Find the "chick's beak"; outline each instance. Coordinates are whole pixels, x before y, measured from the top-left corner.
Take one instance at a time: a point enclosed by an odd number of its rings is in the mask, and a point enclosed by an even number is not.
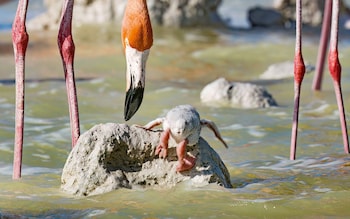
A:
[[[149,53],[149,49],[144,51],[139,51],[127,45],[125,48],[126,62],[127,66],[126,79],[127,82],[125,103],[124,110],[124,119],[127,121],[136,113],[140,106],[142,102],[145,85],[145,69],[146,63]]]

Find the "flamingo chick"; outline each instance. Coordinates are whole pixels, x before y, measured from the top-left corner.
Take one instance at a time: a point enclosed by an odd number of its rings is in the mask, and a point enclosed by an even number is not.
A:
[[[214,122],[200,118],[199,114],[193,106],[189,105],[179,105],[168,112],[165,117],[155,119],[142,127],[149,130],[158,125],[163,124],[163,131],[160,138],[160,142],[156,149],[155,154],[162,158],[167,157],[168,143],[170,136],[173,138],[178,145],[176,151],[178,158],[178,164],[176,170],[178,172],[185,171],[191,169],[195,164],[196,158],[187,154],[186,153],[186,145],[192,146],[198,143],[202,126],[206,126],[212,130],[217,138],[223,143],[226,148],[228,148],[227,144],[222,138],[218,129]]]
[[[145,83],[145,71],[146,63],[153,41],[153,35],[151,23],[148,12],[146,0],[128,0],[126,6],[122,24],[121,38],[126,58],[127,69],[126,74],[126,95],[124,111],[124,117],[127,122],[136,112],[140,106],[143,98]]]

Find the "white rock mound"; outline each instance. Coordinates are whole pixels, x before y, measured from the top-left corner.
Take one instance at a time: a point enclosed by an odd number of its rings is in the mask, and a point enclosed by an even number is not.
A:
[[[121,188],[127,188],[131,189],[137,187],[163,189],[170,188],[183,181],[189,181],[192,186],[203,186],[213,182],[228,188],[232,187],[230,181],[230,176],[228,171],[220,157],[208,144],[203,138],[200,138],[198,144],[187,147],[189,153],[197,158],[196,165],[191,170],[179,173],[176,172],[177,159],[176,154],[175,142],[171,141],[169,145],[169,152],[166,159],[161,159],[154,154],[155,150],[159,143],[160,131],[148,131],[140,127],[123,124],[108,123],[94,126],[82,135],[68,157],[61,176],[61,186],[62,190],[72,195],[83,196],[95,195],[104,193]]]
[[[277,103],[272,96],[264,87],[249,83],[242,83],[230,82],[224,78],[220,78],[205,86],[202,90],[200,94],[200,98],[203,103],[207,103],[213,105],[229,105],[233,107],[250,108],[263,108],[268,107],[277,106]]]

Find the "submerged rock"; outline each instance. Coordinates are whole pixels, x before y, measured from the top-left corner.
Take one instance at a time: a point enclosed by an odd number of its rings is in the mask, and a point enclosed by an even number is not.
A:
[[[287,78],[293,78],[294,76],[294,62],[292,61],[284,61],[286,62],[277,63],[270,65],[267,70],[260,75],[261,80],[262,79],[275,80]],[[309,73],[315,70],[314,66],[307,64],[305,64],[305,73]]]
[[[121,188],[127,188],[131,189],[137,187],[162,189],[166,188],[170,188],[183,181],[188,181],[194,186],[202,186],[212,183],[217,183],[225,187],[230,188],[231,186],[229,173],[223,162],[218,155],[202,137],[197,144],[193,146],[188,146],[188,153],[197,158],[197,162],[193,169],[183,172],[177,174],[176,169],[177,161],[175,143],[172,139],[169,143],[168,157],[164,160],[155,155],[155,150],[158,145],[161,131],[148,131],[140,127],[123,124],[108,123],[94,126],[80,137],[76,145],[71,152],[63,169],[61,180],[61,188],[66,192],[74,195],[81,196],[97,195]]]
[[[264,87],[249,83],[243,83],[229,82],[224,78],[220,78],[205,86],[202,90],[200,94],[200,98],[202,102],[206,103],[224,105],[229,105],[234,107],[251,108],[263,108],[268,107],[277,106],[277,103],[272,96]]]

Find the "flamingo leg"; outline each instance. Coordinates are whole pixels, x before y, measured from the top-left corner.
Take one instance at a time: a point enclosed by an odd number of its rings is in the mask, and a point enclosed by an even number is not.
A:
[[[61,21],[58,34],[58,45],[62,59],[65,77],[67,94],[68,100],[70,119],[72,140],[72,147],[74,147],[80,135],[79,115],[77,98],[75,81],[74,70],[74,60],[75,46],[73,41],[72,32],[72,16],[73,10],[74,0],[65,0],[63,5],[62,12]]]
[[[294,86],[294,111],[293,116],[292,133],[291,137],[290,156],[290,160],[295,160],[296,156],[297,140],[297,135],[299,116],[299,108],[300,98],[301,84],[295,83]]]
[[[345,112],[344,107],[342,93],[341,86],[340,82],[336,81],[334,81],[334,88],[335,90],[338,107],[339,112],[340,120],[341,125],[343,142],[344,148],[344,152],[348,154],[349,154],[349,145],[348,136],[347,125],[345,116]]]
[[[301,0],[296,1],[296,42],[295,46],[294,69],[294,90],[295,94],[294,101],[294,110],[292,130],[291,138],[290,153],[290,160],[294,160],[296,157],[297,137],[299,114],[299,110],[300,94],[302,81],[305,73],[305,65],[303,60],[301,42],[301,33],[302,19],[301,17],[302,13],[301,4]]]
[[[332,0],[326,0],[325,3],[324,14],[323,18],[321,35],[316,65],[315,74],[313,80],[312,89],[315,90],[321,90],[321,86],[323,77],[324,65],[326,56],[326,52],[328,45],[330,29],[331,20],[332,8]]]
[[[28,4],[28,0],[19,0],[18,6],[15,18],[12,29],[12,38],[14,50],[16,69],[15,78],[16,76],[16,98],[15,121],[15,134],[14,151],[13,174],[13,179],[17,179],[21,178],[22,157],[23,145],[24,114],[24,99],[25,93],[24,89],[25,67],[25,56],[29,38],[25,27],[27,8]]]
[[[331,34],[330,45],[330,49],[328,57],[329,70],[332,77],[339,111],[340,121],[341,125],[344,148],[345,153],[349,153],[349,147],[347,127],[344,109],[343,99],[342,95],[341,86],[341,67],[338,56],[338,33],[339,11],[339,0],[333,0],[332,19]]]

